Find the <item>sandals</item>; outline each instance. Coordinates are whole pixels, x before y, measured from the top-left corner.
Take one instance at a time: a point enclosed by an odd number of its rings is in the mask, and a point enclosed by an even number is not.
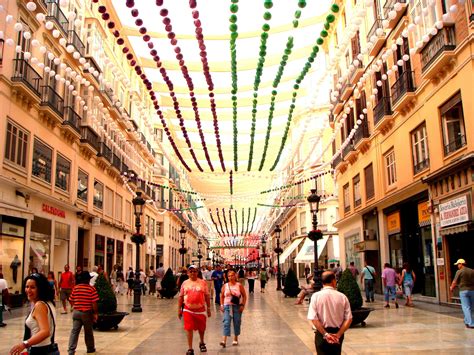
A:
[[[188,349],[188,352],[187,350],[186,355],[194,355],[194,350],[192,349]]]
[[[237,346],[238,345],[238,341],[234,340],[232,343],[233,346]]]
[[[220,344],[221,347],[225,348],[226,347],[226,343],[223,341],[221,341]]]
[[[201,343],[199,344],[200,352],[207,352],[207,348],[205,343]]]

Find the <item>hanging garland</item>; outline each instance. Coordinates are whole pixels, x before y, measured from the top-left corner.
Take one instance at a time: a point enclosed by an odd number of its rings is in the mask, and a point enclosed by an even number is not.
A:
[[[229,232],[226,216],[224,207],[223,209],[222,207],[222,214],[224,222],[224,224],[227,235],[230,235]]]
[[[294,186],[299,185],[304,183],[315,179],[321,176],[332,173],[332,170],[327,170],[329,171],[322,172],[317,174],[313,176],[312,177],[297,181],[297,182],[274,188],[260,192],[260,194],[263,194],[281,190],[288,189]]]
[[[231,82],[232,80],[231,88],[233,112],[233,144],[234,166],[234,170],[238,172],[238,158],[237,147],[238,141],[237,134],[238,136],[237,119],[237,94],[238,90],[237,81],[237,65],[236,44],[236,40],[238,37],[237,15],[236,14],[238,11],[238,0],[231,0],[230,11],[232,14],[229,19],[230,23],[229,28],[231,33],[230,37],[231,67]]]
[[[217,232],[220,237],[223,237],[223,235],[219,229],[217,223],[216,223],[212,214],[212,212],[209,208],[209,212],[211,219],[211,220],[215,227]]]
[[[228,211],[230,223],[231,236],[232,234],[235,238],[235,235],[233,229],[232,213],[232,209],[229,209]]]
[[[227,234],[226,233],[224,230],[221,220],[219,212],[219,209],[216,208],[216,212],[218,219],[219,224],[223,235]],[[227,233],[228,235],[228,232]]]
[[[256,205],[264,207],[277,208],[289,208],[299,205],[297,204],[282,205],[278,205],[262,204],[259,203]]]
[[[254,215],[252,223],[250,230],[249,234],[250,232],[251,234],[252,229],[253,231],[255,221],[256,219],[257,212],[257,208],[255,208],[254,211]],[[248,233],[247,234],[248,236]]]
[[[199,206],[195,207],[185,208],[180,208],[166,209],[167,211],[174,212],[192,211],[205,207],[203,206]]]
[[[159,187],[170,190],[184,193],[193,195],[197,195],[197,192],[192,191],[178,188],[176,188],[160,184],[151,182],[147,180],[140,178],[137,176],[132,174],[130,175],[126,172],[125,171],[122,175],[126,177],[130,180],[134,181],[134,180],[138,181],[143,182],[148,185],[155,187]]]
[[[300,84],[304,79],[316,57],[319,50],[319,46],[323,45],[324,39],[328,36],[328,32],[324,29],[320,33],[320,37],[316,40],[316,44],[313,48],[313,50],[309,56],[299,76],[295,81],[293,94],[292,101],[288,115],[286,128],[282,138],[280,147],[277,156],[273,165],[270,169],[270,172],[274,170],[278,164],[285,145],[288,137],[288,134],[291,123],[296,100]],[[335,18],[333,14],[329,14],[326,18],[326,22],[324,25],[325,28],[330,28],[330,23],[334,22]],[[331,7],[331,11],[336,14],[339,10],[339,6],[334,3]]]

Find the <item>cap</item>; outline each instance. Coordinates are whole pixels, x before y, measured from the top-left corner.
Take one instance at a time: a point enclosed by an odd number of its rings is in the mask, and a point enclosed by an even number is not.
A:
[[[453,264],[455,265],[462,264],[466,264],[466,261],[463,259],[458,259],[456,263]]]
[[[199,268],[195,265],[191,265],[188,267],[188,271],[190,269],[197,269]]]

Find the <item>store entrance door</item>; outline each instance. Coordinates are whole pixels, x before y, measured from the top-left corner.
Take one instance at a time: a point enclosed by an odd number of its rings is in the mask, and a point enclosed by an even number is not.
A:
[[[474,250],[474,239],[472,236],[472,231],[469,232],[459,233],[451,235],[446,236],[447,243],[448,247],[449,259],[449,267],[450,275],[448,275],[448,285],[451,284],[457,270],[457,266],[453,264],[460,258],[465,260],[468,266],[471,267],[474,265],[474,255],[472,251]],[[459,298],[459,289],[460,288],[456,287],[452,295],[453,298]]]

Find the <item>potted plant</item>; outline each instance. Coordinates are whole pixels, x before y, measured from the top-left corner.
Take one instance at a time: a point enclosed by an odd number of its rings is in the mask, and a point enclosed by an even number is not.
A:
[[[286,276],[284,284],[283,292],[285,295],[285,297],[297,297],[300,291],[299,284],[298,280],[294,271],[290,268]]]
[[[159,291],[161,298],[166,298],[170,299],[174,297],[178,292],[176,281],[176,279],[172,271],[169,267],[165,274],[161,283],[161,287]]]
[[[122,320],[129,313],[125,312],[117,312],[117,300],[111,285],[102,273],[100,273],[96,281],[95,286],[99,297],[98,306],[98,319],[95,325],[96,329],[102,330],[117,329],[119,324]]]
[[[360,289],[358,284],[356,280],[349,269],[346,269],[342,274],[337,286],[337,290],[345,294],[349,300],[352,314],[353,318],[351,326],[354,326],[360,324],[364,327],[366,325],[365,320],[373,309],[374,308],[370,308],[362,307],[363,302]]]

